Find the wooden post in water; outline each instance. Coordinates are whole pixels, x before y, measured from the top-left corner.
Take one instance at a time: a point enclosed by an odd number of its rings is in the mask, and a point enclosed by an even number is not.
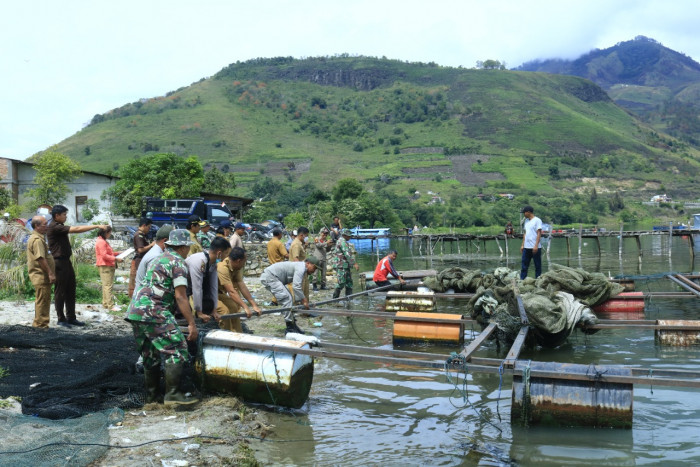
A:
[[[621,259],[622,255],[623,237],[623,224],[621,221],[620,225],[619,240],[619,256]]]
[[[580,257],[582,253],[582,224],[580,224],[578,236],[579,243],[578,248],[578,256]]]
[[[571,255],[571,251],[570,238],[568,235],[564,238],[566,238],[567,248],[567,257],[570,257]]]
[[[501,255],[502,257],[503,255],[503,249],[502,249],[498,240],[498,236],[496,236],[494,237],[496,242]]]
[[[691,260],[694,260],[694,241],[693,236],[692,234],[687,236],[688,238],[690,250],[690,254]]]
[[[669,257],[671,256],[672,252],[673,229],[673,222],[669,222],[669,246],[668,251]]]
[[[509,254],[508,236],[506,233],[505,238],[505,244],[506,258],[508,258]]]

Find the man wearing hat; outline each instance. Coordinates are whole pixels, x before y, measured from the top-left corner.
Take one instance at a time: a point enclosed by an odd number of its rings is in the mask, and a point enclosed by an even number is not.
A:
[[[62,205],[56,205],[51,209],[52,219],[46,232],[49,250],[54,259],[55,269],[54,301],[59,325],[64,326],[84,326],[83,322],[77,320],[75,312],[76,290],[76,278],[74,269],[71,262],[72,250],[69,234],[81,233],[96,229],[106,229],[108,225],[97,225],[65,226],[68,208]]]
[[[238,247],[243,248],[243,237],[245,234],[245,225],[240,222],[236,222],[233,227],[234,231],[233,235],[230,237],[229,241],[232,248]]]
[[[139,226],[133,237],[133,245],[135,253],[130,265],[130,270],[128,290],[129,296],[132,296],[136,287],[136,283],[135,279],[137,270],[143,258],[153,246],[155,242],[149,242],[147,237],[151,229],[152,219],[146,217],[142,217],[139,222]]]
[[[188,405],[198,402],[197,398],[190,397],[181,391],[180,386],[185,364],[190,360],[186,341],[196,342],[198,333],[187,295],[188,273],[185,259],[191,247],[190,232],[183,229],[177,229],[170,232],[165,251],[151,262],[147,270],[143,286],[139,288],[129,306],[125,319],[131,323],[138,349],[143,359],[145,384],[147,396],[146,403],[152,403],[160,400],[160,375],[161,355],[165,356],[165,389],[164,404],[169,405]],[[188,335],[186,340],[173,315],[176,307],[188,323]]]
[[[338,282],[334,291],[333,298],[339,298],[342,289],[345,288],[345,296],[353,294],[353,283],[352,274],[350,268],[353,267],[359,271],[359,266],[356,262],[348,242],[352,234],[349,229],[345,228],[340,231],[340,236],[337,241],[333,253],[332,264],[337,274]]]
[[[197,235],[197,238],[202,247],[205,251],[209,249],[211,244],[211,241],[208,234],[210,230],[210,225],[208,221],[204,220],[199,222],[200,227],[200,231]]]
[[[151,261],[162,254],[165,248],[165,242],[168,240],[170,232],[174,229],[171,225],[166,224],[160,227],[157,232],[153,246],[140,261],[135,277],[135,289],[132,298],[135,296],[135,292],[143,285],[146,272]]]
[[[538,217],[534,216],[534,211],[532,206],[527,205],[522,208],[522,212],[525,218],[523,226],[524,234],[520,250],[522,254],[520,279],[523,280],[527,277],[530,261],[534,259],[535,269],[535,279],[541,275],[541,252],[539,248],[542,228],[542,222]]]
[[[220,236],[225,238],[228,241],[232,233],[232,225],[230,220],[224,220],[220,222],[218,227],[216,231],[216,236]]]
[[[297,326],[292,308],[295,301],[301,301],[304,308],[309,309],[309,304],[308,300],[304,295],[302,285],[305,277],[314,273],[318,265],[318,259],[312,256],[301,262],[279,262],[267,267],[263,272],[260,279],[262,285],[275,296],[278,304],[284,308],[284,318],[286,326],[286,331],[295,333],[304,334],[304,332]],[[292,292],[286,288],[287,284],[292,284]]]
[[[188,219],[187,223],[186,228],[189,232],[191,245],[190,250],[188,256],[196,253],[203,252],[203,248],[199,241],[197,236],[200,231],[200,226],[201,218],[196,215],[191,215]]]

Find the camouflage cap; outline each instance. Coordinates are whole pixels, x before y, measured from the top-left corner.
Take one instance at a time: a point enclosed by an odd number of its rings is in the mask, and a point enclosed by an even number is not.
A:
[[[173,229],[172,225],[166,225],[168,224],[161,226],[157,231],[156,236],[156,240],[168,239],[170,234],[170,233]]]
[[[305,261],[314,265],[318,267],[320,263],[319,259],[314,256],[308,256],[305,260]]]
[[[353,235],[350,229],[344,228],[343,228],[340,233],[341,235],[346,236],[351,236]]]
[[[185,229],[177,229],[171,231],[169,235],[169,239],[164,243],[167,245],[172,247],[189,246],[194,243],[190,240],[190,232]]]

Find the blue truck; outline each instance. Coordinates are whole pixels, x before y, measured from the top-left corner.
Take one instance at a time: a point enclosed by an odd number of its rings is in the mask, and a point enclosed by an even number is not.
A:
[[[233,220],[233,215],[225,203],[220,201],[206,200],[203,198],[179,199],[167,199],[148,197],[145,199],[146,207],[142,214],[143,217],[148,217],[152,219],[154,226],[159,227],[165,224],[171,224],[180,228],[185,228],[188,218],[192,215],[196,215],[210,223],[214,231],[223,220]]]

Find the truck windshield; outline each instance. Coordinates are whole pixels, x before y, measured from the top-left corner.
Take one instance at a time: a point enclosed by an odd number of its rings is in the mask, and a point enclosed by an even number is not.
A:
[[[229,219],[231,215],[230,211],[224,209],[220,207],[211,207],[210,216],[210,222],[213,224],[218,225],[221,221]]]

